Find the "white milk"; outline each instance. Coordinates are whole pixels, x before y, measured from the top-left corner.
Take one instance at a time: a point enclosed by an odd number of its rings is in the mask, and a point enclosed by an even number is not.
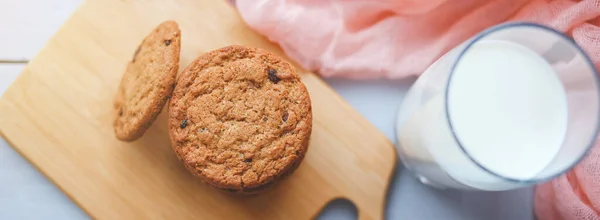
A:
[[[504,177],[520,180],[527,180],[533,178],[551,162],[561,147],[567,126],[567,99],[562,85],[550,65],[536,53],[520,45],[502,41],[481,41],[472,46],[457,65],[448,89],[448,113],[456,136],[471,158],[490,171]],[[408,161],[411,169],[421,174],[420,180],[431,185],[462,187],[490,190],[502,190],[518,187],[519,184],[504,180],[481,169],[462,150],[452,135],[445,112],[444,88],[429,88],[424,86],[437,83],[426,83],[436,79],[432,76],[428,79],[419,79],[406,97],[399,113],[397,129],[401,158]],[[434,71],[438,68],[447,68],[454,60],[442,58],[427,71]]]

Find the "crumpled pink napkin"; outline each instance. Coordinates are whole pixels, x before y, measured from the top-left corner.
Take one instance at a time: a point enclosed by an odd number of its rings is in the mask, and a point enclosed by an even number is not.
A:
[[[317,72],[326,77],[342,77],[358,79],[386,77],[387,78],[401,78],[422,73],[426,68],[447,51],[481,31],[491,26],[507,21],[530,21],[550,26],[568,34],[590,55],[596,66],[600,68],[600,0],[237,0],[235,3],[243,18],[250,26],[281,46],[288,55],[306,68]],[[541,219],[600,219],[600,146],[597,142],[589,157],[568,173],[537,187],[535,205],[536,216]]]
[[[398,78],[419,74],[438,58],[450,49],[486,28],[510,20],[523,20],[536,22],[548,25],[571,34],[579,44],[584,46],[596,63],[600,58],[600,50],[598,42],[600,5],[598,0],[577,1],[561,0],[382,0],[237,0],[236,5],[244,20],[253,28],[279,44],[289,56],[306,68],[320,73],[326,77],[367,78],[385,77]]]

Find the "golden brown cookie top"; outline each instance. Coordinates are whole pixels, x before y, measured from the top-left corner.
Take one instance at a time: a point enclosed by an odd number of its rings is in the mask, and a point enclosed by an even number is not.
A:
[[[173,90],[179,65],[181,34],[177,23],[173,21],[166,21],[155,28],[143,41],[136,50],[124,73],[114,101],[114,118],[113,125],[116,137],[120,140],[125,141],[132,141],[140,138],[156,118],[164,106]]]
[[[299,76],[289,63],[270,53],[263,50],[238,46],[229,46],[201,55],[182,72],[175,89],[170,104],[169,130],[173,148],[189,170],[211,185],[232,191],[250,192],[259,189],[292,170],[302,159],[306,152],[312,126],[312,115],[309,95]]]

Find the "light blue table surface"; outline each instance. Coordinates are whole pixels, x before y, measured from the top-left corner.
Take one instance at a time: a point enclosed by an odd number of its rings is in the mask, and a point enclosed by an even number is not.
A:
[[[388,197],[386,219],[419,220],[474,220],[478,219],[495,220],[526,220],[533,219],[532,208],[532,202],[533,190],[525,189],[503,192],[476,192],[442,191],[423,186],[399,165],[396,171]],[[0,219],[88,219],[89,217],[33,167],[3,141],[0,139]],[[358,111],[372,123],[393,142],[395,142],[394,125],[395,115],[404,95],[412,80],[396,81],[386,80],[364,81],[359,82],[347,80],[329,79],[327,82]],[[347,201],[335,201],[320,215],[319,219],[356,219],[356,209]],[[9,83],[7,78],[0,77],[0,92],[4,91]],[[197,217],[202,220],[202,215]]]

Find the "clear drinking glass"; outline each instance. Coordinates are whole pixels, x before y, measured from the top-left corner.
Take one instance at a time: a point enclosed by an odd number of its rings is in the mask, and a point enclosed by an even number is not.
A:
[[[568,37],[548,27],[530,23],[506,23],[488,29],[484,31],[450,51],[429,67],[418,79],[408,92],[399,110],[396,128],[398,153],[405,166],[414,173],[422,183],[439,188],[454,188],[472,190],[505,190],[523,187],[545,181],[562,174],[577,164],[586,154],[593,144],[599,128],[600,97],[598,76],[594,66],[585,52]],[[499,41],[508,42],[527,48],[535,53],[551,66],[552,71],[562,86],[566,97],[565,128],[564,136],[557,146],[557,152],[541,170],[533,175],[524,178],[510,176],[497,172],[486,165],[486,161],[471,154],[473,148],[479,148],[485,153],[486,144],[466,148],[461,139],[457,136],[455,125],[460,119],[451,117],[449,110],[449,92],[460,88],[453,88],[453,81],[456,68],[464,61],[463,57],[480,44]],[[503,162],[507,167],[518,160],[509,159],[493,162],[501,166]],[[514,152],[516,158],[526,150]],[[521,82],[522,78],[516,77],[514,82]],[[506,86],[506,92],[511,92],[511,86]],[[498,138],[502,138],[503,132],[498,132]],[[532,80],[532,85],[539,82]],[[480,59],[488,59],[484,55]],[[477,90],[467,92],[477,93]]]

